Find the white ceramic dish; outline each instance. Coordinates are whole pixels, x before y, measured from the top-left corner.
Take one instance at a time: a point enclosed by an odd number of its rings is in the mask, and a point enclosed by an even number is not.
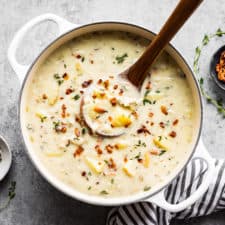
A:
[[[29,142],[25,137],[25,127],[22,121],[23,121],[22,109],[24,102],[23,94],[35,74],[36,70],[46,57],[58,47],[70,40],[74,38],[90,32],[107,30],[124,31],[138,35],[151,40],[155,34],[142,27],[125,23],[113,22],[106,22],[94,23],[80,26],[69,22],[53,14],[45,14],[33,19],[22,27],[17,33],[12,41],[8,50],[8,58],[22,85],[19,103],[19,118],[22,135],[29,157],[37,169],[47,181],[59,190],[75,199],[92,204],[108,206],[126,204],[141,201],[150,201],[167,210],[173,212],[177,212],[182,210],[193,204],[196,201],[205,193],[209,186],[212,175],[213,177],[214,164],[212,159],[205,148],[200,138],[202,123],[203,110],[199,87],[197,82],[191,70],[183,58],[176,49],[169,45],[165,49],[178,64],[185,73],[193,94],[193,100],[197,106],[196,112],[198,116],[195,122],[195,135],[189,157],[186,159],[184,164],[174,171],[171,174],[161,185],[149,190],[149,191],[126,197],[108,198],[87,195],[79,192],[69,187],[54,177],[42,164],[36,154],[33,154],[33,149]],[[164,195],[164,188],[173,181],[185,167],[193,158],[200,158],[205,161],[208,167],[205,178],[199,187],[190,197],[176,205],[167,202]],[[49,44],[34,61],[31,65],[22,65],[17,62],[15,55],[21,41],[28,31],[31,28],[37,24],[47,20],[51,20],[57,23],[59,28],[59,37]]]

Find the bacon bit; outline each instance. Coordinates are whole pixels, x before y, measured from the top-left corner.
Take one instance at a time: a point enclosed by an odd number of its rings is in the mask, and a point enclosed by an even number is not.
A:
[[[81,55],[79,54],[71,54],[74,56],[78,59],[82,58],[81,57]]]
[[[112,169],[116,170],[116,164],[112,158],[110,158],[107,165],[108,165],[109,168]]]
[[[80,90],[80,93],[83,94],[85,92],[82,90]]]
[[[90,79],[90,80],[85,81],[82,83],[82,87],[85,88],[86,88],[94,81]]]
[[[151,82],[149,80],[145,88],[148,90],[151,89]]]
[[[131,114],[136,118],[134,119],[138,119],[138,113],[136,111],[132,111],[132,113]]]
[[[124,92],[124,90],[122,89],[120,89],[119,95],[122,96]]]
[[[70,88],[66,89],[66,93],[65,91],[66,95],[67,95],[71,94],[74,90]]]
[[[128,160],[126,155],[124,158],[124,162],[127,162]]]
[[[83,147],[79,145],[75,151],[73,155],[76,159],[77,156],[80,156],[83,151],[84,151]]]
[[[167,106],[161,106],[161,112],[166,115],[168,115],[168,111],[166,107]]]
[[[61,116],[64,118],[66,117],[66,110],[67,108],[65,104],[63,104],[61,108],[62,110]]]
[[[139,163],[143,163],[143,159],[139,159],[137,160]]]
[[[76,136],[76,137],[80,137],[80,132],[78,128],[76,128],[75,127],[74,132]]]
[[[170,107],[171,106],[175,103],[170,103]]]
[[[150,125],[153,126],[154,124],[154,122],[151,122]]]
[[[169,134],[170,137],[175,138],[177,134],[176,133],[175,131],[171,131]]]
[[[66,73],[64,73],[63,76],[62,76],[64,80],[68,80],[69,79],[69,75]]]
[[[113,151],[113,146],[109,144],[105,146],[105,148],[110,155]]]
[[[64,98],[65,97],[60,97],[60,100],[63,100]]]
[[[80,115],[78,114],[76,114],[75,117],[75,121],[79,123],[80,124],[82,120],[81,119]]]
[[[98,143],[95,147],[95,151],[96,150],[98,155],[101,155],[103,153],[102,149],[101,149],[99,144]]]
[[[148,115],[150,118],[154,116],[154,113],[150,112],[149,113]]]
[[[110,79],[114,79],[114,76],[112,75],[109,76]]]
[[[65,126],[63,126],[60,131],[63,133],[66,133],[67,129]]]
[[[84,170],[81,174],[83,177],[86,176],[86,172]]]
[[[108,112],[108,111],[103,108],[102,108],[95,106],[94,109],[95,112],[102,114]]]
[[[142,133],[147,134],[151,134],[151,132],[147,129],[145,125],[141,125],[143,126],[137,130],[138,135],[139,134]]]
[[[220,56],[220,59],[216,66],[216,70],[219,81],[220,80],[224,82],[225,80],[225,51],[223,51]]]
[[[46,94],[43,94],[42,97],[42,99],[46,100],[48,98]]]
[[[112,120],[112,117],[110,116],[109,115],[108,119],[111,123]]]
[[[160,122],[159,125],[161,128],[165,128],[165,126],[164,122]]]
[[[159,151],[157,150],[152,150],[151,149],[150,154],[155,155],[159,155]]]
[[[94,61],[92,60],[89,61],[91,62],[89,63],[94,64]]]
[[[111,102],[112,106],[116,106],[117,102],[117,99],[115,97],[110,99],[110,104]]]
[[[103,82],[105,89],[108,89],[109,85],[109,80],[106,80]]]
[[[101,80],[100,78],[97,83],[100,84],[103,82],[102,78]]]
[[[178,119],[177,119],[173,121],[173,126],[177,125],[179,121]]]
[[[114,91],[115,90],[119,87],[118,86],[116,83],[113,87]]]

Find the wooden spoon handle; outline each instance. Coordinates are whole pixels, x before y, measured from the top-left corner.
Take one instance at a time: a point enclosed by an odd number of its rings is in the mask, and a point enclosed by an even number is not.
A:
[[[152,64],[156,58],[163,49],[169,42],[186,21],[200,4],[203,0],[180,0],[179,4],[177,6],[165,24],[162,28],[159,33],[153,40],[142,55],[129,69],[125,71],[122,75],[126,75],[129,80],[136,86],[139,87],[143,82],[147,74],[146,73],[147,70]]]

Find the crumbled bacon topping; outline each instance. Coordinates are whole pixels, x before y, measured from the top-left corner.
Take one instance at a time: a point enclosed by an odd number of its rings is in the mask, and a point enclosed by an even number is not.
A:
[[[105,148],[110,155],[113,151],[113,146],[109,144],[105,146]]]
[[[141,125],[143,126],[137,130],[138,135],[139,134],[142,133],[147,134],[151,134],[151,132],[147,129],[145,125]]]
[[[132,113],[131,114],[136,118],[134,119],[138,119],[138,113],[136,111],[132,111]]]
[[[76,136],[76,137],[80,137],[80,131],[77,127],[76,129],[75,127],[74,132]]]
[[[161,109],[161,112],[166,115],[168,115],[168,111],[165,105],[164,107],[163,104],[160,109]]]
[[[154,113],[150,112],[149,113],[148,115],[150,118],[154,116]]]
[[[101,155],[103,153],[102,149],[101,149],[99,144],[98,143],[95,147],[95,151],[96,150],[98,155]]]
[[[148,83],[147,83],[145,88],[148,90],[151,89],[151,82],[149,80]]]
[[[66,89],[66,93],[65,91],[66,95],[67,95],[71,94],[74,90],[71,88]]]
[[[116,83],[113,87],[114,91],[115,90],[119,87],[118,86]]]
[[[112,158],[110,158],[107,165],[108,165],[109,168],[112,169],[116,170],[116,164]]]
[[[64,73],[63,76],[62,76],[64,80],[68,80],[69,79],[69,75],[66,73]]]
[[[123,89],[120,89],[119,94],[121,97],[123,95],[124,91]]]
[[[179,120],[177,119],[176,118],[173,122],[173,124],[174,126],[178,124]]]
[[[106,80],[103,82],[105,89],[108,89],[109,85],[109,80]]]
[[[103,82],[102,78],[101,80],[100,78],[97,83],[100,84]]]
[[[112,98],[111,97],[110,102],[112,106],[116,106],[117,102],[117,100],[114,96],[114,98]]]
[[[176,133],[175,131],[171,131],[169,134],[170,137],[175,138],[177,134]]]
[[[165,126],[164,122],[160,122],[159,125],[161,128],[165,128]]]
[[[77,156],[80,156],[84,150],[82,146],[79,145],[76,149],[73,155],[76,159]]]
[[[82,87],[85,88],[86,88],[94,81],[90,79],[90,80],[85,81],[82,83]]]
[[[48,98],[46,94],[43,94],[42,97],[43,100],[46,100]]]
[[[61,108],[62,110],[61,116],[64,118],[66,117],[66,110],[67,108],[65,104],[63,104]]]

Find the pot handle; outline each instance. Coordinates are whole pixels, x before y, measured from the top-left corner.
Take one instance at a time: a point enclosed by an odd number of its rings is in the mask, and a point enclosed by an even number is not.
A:
[[[71,23],[68,21],[54,14],[48,13],[36,17],[31,20],[24,25],[15,35],[9,46],[7,55],[10,63],[13,69],[18,76],[21,85],[27,72],[30,66],[31,65],[23,65],[18,62],[16,58],[16,52],[23,38],[30,29],[36,25],[44,21],[50,20],[54,22],[58,25],[59,31],[59,35],[60,35],[78,26],[78,25]]]
[[[168,202],[165,198],[164,189],[155,195],[144,201],[148,201],[155,204],[160,207],[168,211],[173,212],[178,212],[183,210],[187,208],[193,204],[199,199],[202,197],[209,187],[211,181],[213,177],[215,167],[213,158],[210,156],[203,143],[202,140],[200,140],[195,153],[192,159],[193,160],[197,159],[201,159],[205,161],[207,165],[207,170],[204,178],[201,185],[198,188],[195,192],[191,194],[188,198],[177,204],[172,204]]]

